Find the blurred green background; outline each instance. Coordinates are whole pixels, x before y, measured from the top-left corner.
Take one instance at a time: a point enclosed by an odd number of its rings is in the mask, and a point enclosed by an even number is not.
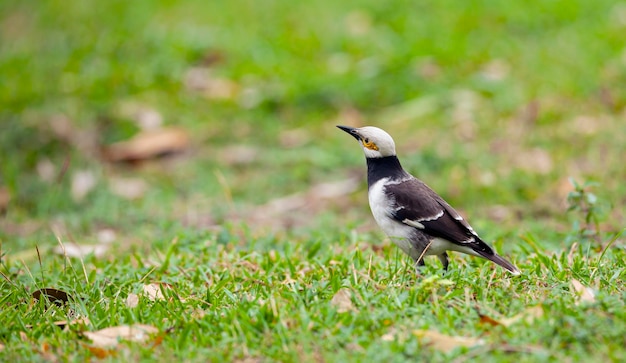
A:
[[[4,252],[57,245],[54,233],[81,243],[102,229],[112,229],[131,242],[169,240],[178,231],[241,225],[264,232],[327,233],[354,228],[363,231],[375,230],[367,205],[363,156],[356,143],[333,126],[337,124],[380,126],[395,137],[402,164],[465,213],[487,240],[506,238],[516,241],[521,233],[530,232],[558,246],[576,218],[566,212],[571,177],[580,182],[596,180],[603,230],[611,233],[624,227],[626,115],[626,3],[615,1],[530,1],[522,2],[460,1],[183,1],[5,1],[0,2],[0,200],[0,236]],[[165,158],[147,157],[130,163],[113,161],[107,154],[111,146],[156,128],[168,131],[171,126],[183,134],[178,154]],[[321,183],[358,180],[357,189],[333,184],[328,198],[316,198]],[[285,213],[267,211],[272,205],[285,206],[283,197],[295,194],[296,207]]]

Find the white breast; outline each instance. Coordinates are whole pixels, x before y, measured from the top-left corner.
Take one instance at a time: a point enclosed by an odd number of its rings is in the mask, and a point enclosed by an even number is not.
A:
[[[385,192],[385,184],[389,182],[388,178],[383,178],[370,187],[368,194],[370,207],[375,220],[386,235],[390,237],[392,241],[406,253],[412,257],[417,252],[412,245],[410,241],[410,237],[413,232],[413,227],[400,223],[390,217],[395,211],[393,208],[394,201],[389,199]]]

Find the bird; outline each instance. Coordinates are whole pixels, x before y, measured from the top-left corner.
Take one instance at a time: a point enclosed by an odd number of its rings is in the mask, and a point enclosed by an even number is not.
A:
[[[447,251],[454,251],[484,258],[491,261],[507,270],[514,275],[520,275],[521,271],[514,265],[496,253],[493,248],[484,242],[465,219],[439,195],[422,181],[404,170],[396,154],[394,139],[386,132],[378,127],[368,126],[357,128],[337,125],[337,127],[354,137],[361,145],[366,158],[369,205],[374,218],[381,229],[401,250],[412,258],[419,273],[421,267],[425,266],[424,256],[435,255],[441,262],[445,272],[448,268],[449,262]]]

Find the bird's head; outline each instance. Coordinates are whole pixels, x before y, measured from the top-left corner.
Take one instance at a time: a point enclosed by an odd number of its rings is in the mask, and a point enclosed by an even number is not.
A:
[[[348,133],[358,140],[362,146],[366,157],[369,158],[378,158],[396,155],[395,144],[391,136],[383,130],[377,127],[367,126],[359,128],[355,128],[344,126],[336,126],[340,129]]]

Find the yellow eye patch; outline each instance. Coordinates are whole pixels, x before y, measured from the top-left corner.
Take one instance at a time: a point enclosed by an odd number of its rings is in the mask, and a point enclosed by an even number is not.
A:
[[[375,143],[368,140],[362,140],[363,146],[368,149],[375,150],[379,150],[379,149]]]

